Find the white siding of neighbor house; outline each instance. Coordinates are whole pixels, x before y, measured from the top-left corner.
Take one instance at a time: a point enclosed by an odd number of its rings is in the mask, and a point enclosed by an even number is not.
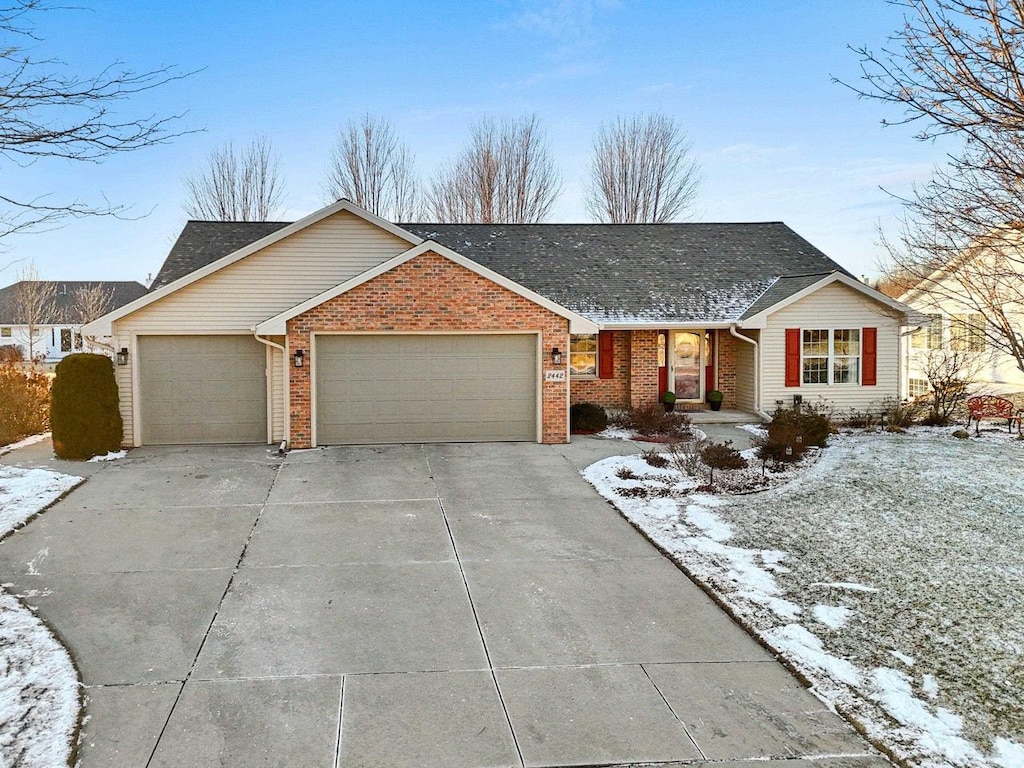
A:
[[[253,326],[345,281],[412,247],[410,243],[346,211],[341,211],[263,249],[114,322],[115,348],[127,347],[134,352],[136,335],[163,334],[216,333],[250,331]],[[283,439],[286,407],[283,365],[280,352],[275,350],[271,379],[271,435],[274,440]],[[132,364],[119,367],[117,374],[126,444],[134,444]]]
[[[738,407],[743,410],[750,411],[756,409],[755,368],[756,346],[742,341],[736,340],[737,357],[736,364],[736,394]],[[742,335],[757,341],[759,340],[759,331],[737,331]]]
[[[790,407],[794,394],[802,394],[804,404],[832,407],[840,411],[878,409],[886,397],[898,398],[900,390],[900,318],[894,311],[842,284],[833,283],[767,317],[767,326],[761,333],[762,409],[771,413],[779,401]],[[877,328],[877,385],[865,386],[852,384],[785,386],[785,329],[790,328],[813,329]]]
[[[1020,371],[1013,356],[997,348],[987,341],[985,353],[981,353],[981,367],[975,380],[982,390],[990,390],[997,393],[1024,390],[1024,372]],[[965,301],[957,301],[950,297],[927,294],[914,296],[905,302],[911,307],[927,314],[941,314],[943,318],[943,343],[948,345],[950,337],[950,323],[952,315],[977,313],[978,310]],[[901,391],[905,395],[909,392],[909,378],[925,378],[922,359],[927,353],[928,349],[914,349],[909,334],[903,340],[904,378]],[[1008,316],[1015,319],[1018,327],[1024,327],[1024,312],[1008,312]]]

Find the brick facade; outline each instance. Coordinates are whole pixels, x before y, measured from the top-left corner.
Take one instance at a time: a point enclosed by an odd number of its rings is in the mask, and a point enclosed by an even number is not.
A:
[[[642,406],[659,399],[657,330],[614,331],[614,377],[609,379],[573,379],[570,384],[571,403],[592,402],[613,409]],[[712,330],[717,358],[716,387],[724,393],[723,408],[737,408],[736,380],[737,376],[737,340],[726,330]]]
[[[503,331],[540,332],[542,340],[541,369],[550,368],[551,348],[568,349],[568,320],[446,258],[432,252],[427,252],[288,321],[288,346],[290,350],[304,349],[309,354],[311,333],[336,331],[375,332]],[[292,448],[310,447],[312,440],[312,422],[310,366],[299,368],[290,365],[290,433]],[[568,441],[567,382],[540,382],[542,405],[541,441],[545,443],[564,443]]]
[[[605,379],[595,378],[573,378],[570,384],[570,395],[571,403],[589,402],[598,404],[606,408],[615,409],[629,408],[630,404],[630,331],[613,331],[614,370],[612,378]]]

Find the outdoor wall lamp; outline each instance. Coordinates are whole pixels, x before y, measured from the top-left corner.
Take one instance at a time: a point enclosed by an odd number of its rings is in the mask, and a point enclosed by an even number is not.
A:
[[[295,368],[300,368],[304,367],[304,359],[305,355],[304,350],[300,349],[294,353],[293,359]]]
[[[126,347],[122,347],[116,354],[116,361],[117,365],[122,366],[127,365],[129,357],[129,352]]]
[[[562,352],[558,347],[554,347],[551,352],[552,363],[555,365],[561,364],[562,358]]]

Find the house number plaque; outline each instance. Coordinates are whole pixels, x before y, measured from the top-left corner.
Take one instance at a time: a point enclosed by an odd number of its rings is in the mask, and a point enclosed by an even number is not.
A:
[[[544,382],[561,382],[566,381],[566,370],[548,370],[544,372]]]

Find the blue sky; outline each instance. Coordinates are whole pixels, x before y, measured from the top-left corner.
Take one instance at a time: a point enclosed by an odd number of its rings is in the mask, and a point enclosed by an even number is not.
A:
[[[901,22],[900,10],[880,0],[758,2],[735,0],[496,0],[489,2],[243,2],[171,3],[146,0],[97,0],[91,9],[49,12],[39,18],[37,55],[64,59],[71,70],[89,74],[117,60],[138,71],[167,64],[198,73],[135,99],[127,109],[134,114],[185,114],[179,127],[196,131],[168,144],[88,165],[42,162],[24,169],[3,165],[5,182],[21,195],[132,204],[133,219],[82,219],[50,232],[7,238],[0,267],[15,259],[32,259],[43,277],[55,279],[143,279],[156,272],[182,226],[183,173],[225,139],[245,143],[255,134],[266,134],[279,154],[286,184],[285,220],[295,219],[320,207],[326,162],[339,125],[366,112],[388,117],[414,152],[424,178],[461,147],[470,124],[484,116],[539,115],[563,174],[564,189],[551,221],[586,221],[582,190],[593,133],[602,121],[643,111],[667,112],[686,129],[703,168],[704,183],[692,219],[700,221],[783,221],[856,274],[873,274],[879,257],[876,225],[892,231],[900,208],[879,186],[903,194],[942,160],[944,147],[914,142],[908,127],[881,128],[879,120],[899,113],[831,82],[831,75],[856,82],[860,64],[848,45],[880,47]],[[14,281],[14,266],[0,273],[0,285]]]

